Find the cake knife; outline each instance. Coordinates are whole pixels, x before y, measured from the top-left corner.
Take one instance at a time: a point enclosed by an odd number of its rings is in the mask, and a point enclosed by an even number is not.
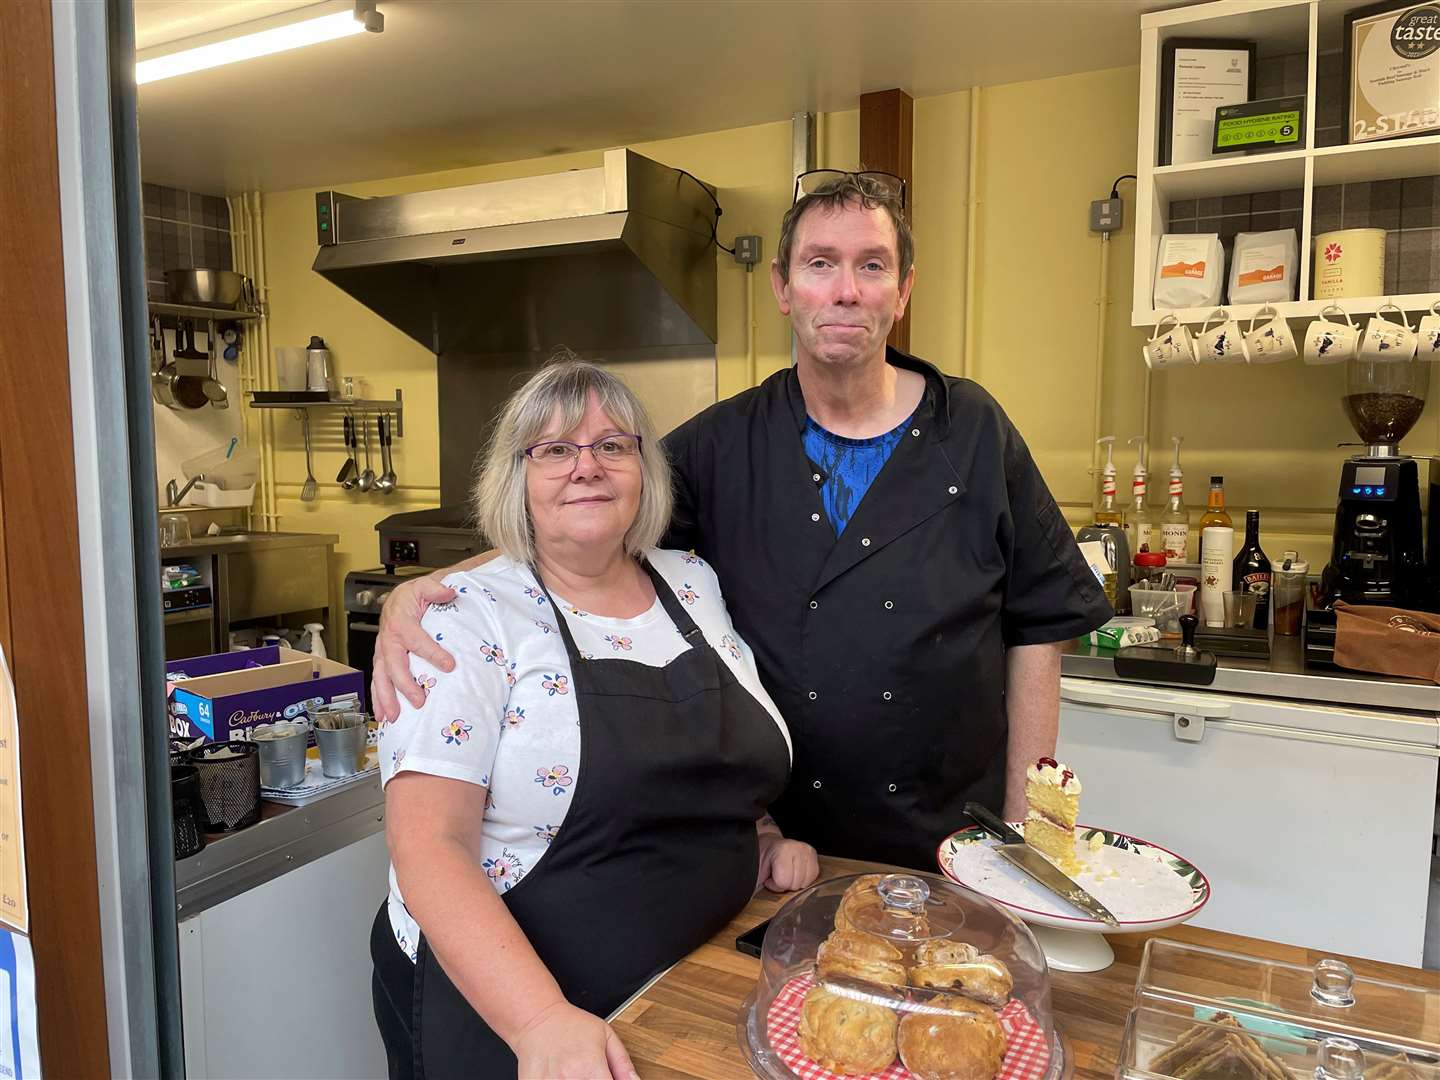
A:
[[[1120,924],[1113,914],[1093,896],[1060,870],[1042,854],[1024,842],[1023,836],[982,805],[971,802],[964,806],[965,813],[1002,842],[995,849],[1000,855],[1042,886],[1081,911],[1112,928],[1118,929]]]

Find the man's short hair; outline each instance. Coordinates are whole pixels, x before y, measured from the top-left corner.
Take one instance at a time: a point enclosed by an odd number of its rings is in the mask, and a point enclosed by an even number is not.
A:
[[[826,214],[855,205],[866,210],[885,209],[896,229],[899,264],[899,277],[902,282],[914,263],[914,241],[899,194],[885,185],[862,181],[853,174],[848,173],[820,185],[813,191],[802,195],[787,212],[782,221],[776,260],[782,279],[789,282],[791,250],[799,221],[806,212],[817,207]]]

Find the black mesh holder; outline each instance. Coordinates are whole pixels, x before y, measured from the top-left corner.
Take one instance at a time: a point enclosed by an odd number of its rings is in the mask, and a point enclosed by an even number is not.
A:
[[[198,853],[205,847],[205,837],[201,822],[203,814],[198,784],[197,771],[193,765],[183,763],[177,764],[172,761],[171,772],[172,811],[175,859],[182,859]]]
[[[260,799],[258,747],[253,743],[240,740],[205,744],[189,752],[189,761],[196,768],[202,815],[202,823],[208,831],[226,831],[247,826],[258,820],[261,808]]]

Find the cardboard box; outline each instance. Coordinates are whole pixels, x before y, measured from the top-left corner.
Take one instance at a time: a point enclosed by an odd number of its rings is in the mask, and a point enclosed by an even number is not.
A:
[[[203,736],[208,742],[250,738],[253,727],[294,717],[311,707],[350,697],[356,702],[356,709],[365,709],[365,687],[362,673],[335,661],[277,646],[183,659],[167,663],[167,708],[171,737],[191,740]]]

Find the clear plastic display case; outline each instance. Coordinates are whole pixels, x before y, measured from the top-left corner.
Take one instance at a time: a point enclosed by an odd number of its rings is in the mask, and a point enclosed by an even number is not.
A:
[[[1137,984],[1136,997],[1117,1060],[1116,1080],[1208,1080],[1222,1076],[1228,1080],[1309,1080],[1440,1080],[1440,986],[1423,985],[1427,972],[1412,983],[1360,977],[1344,961],[1327,958],[1309,966],[1227,952],[1156,938],[1147,943]]]
[[[947,1078],[953,1080],[1051,1080],[1063,1074],[1063,1050],[1054,1030],[1049,975],[1043,953],[1026,925],[1004,910],[942,878],[910,872],[842,877],[822,882],[790,899],[773,918],[762,945],[760,978],[739,1016],[740,1043],[755,1074],[767,1078],[858,1076]]]

